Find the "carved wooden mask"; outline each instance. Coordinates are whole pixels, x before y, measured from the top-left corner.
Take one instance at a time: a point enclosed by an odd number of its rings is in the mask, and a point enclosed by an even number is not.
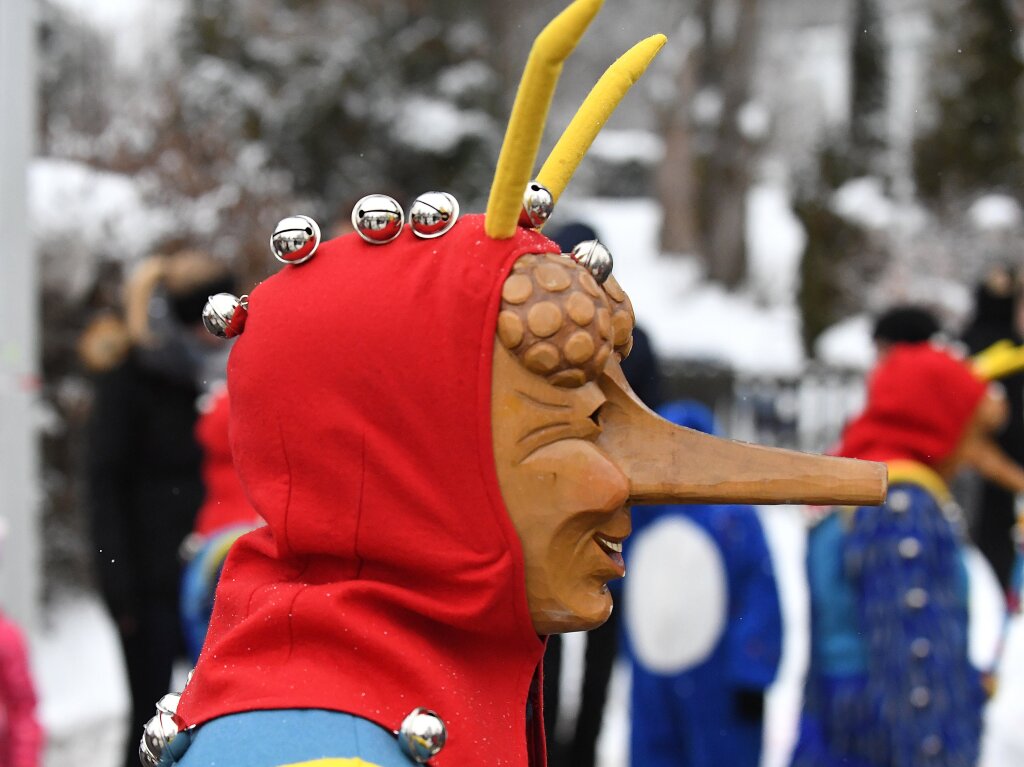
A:
[[[619,361],[629,352],[634,321],[630,301],[612,277],[600,287],[587,271],[568,258],[548,254],[521,256],[504,285],[493,357],[492,414],[494,451],[500,488],[523,548],[528,602],[535,629],[542,635],[594,628],[607,620],[613,605],[606,583],[625,574],[620,542],[630,533],[630,505],[649,503],[814,503],[875,504],[884,498],[887,472],[882,464],[805,454],[735,442],[679,427],[657,416],[635,397],[622,373]]]

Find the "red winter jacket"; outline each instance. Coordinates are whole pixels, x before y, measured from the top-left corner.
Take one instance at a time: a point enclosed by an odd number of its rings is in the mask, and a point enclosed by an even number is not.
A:
[[[43,736],[35,715],[36,697],[29,669],[26,650],[21,632],[15,624],[0,613],[0,764],[4,767],[38,767],[41,763]]]
[[[193,532],[204,537],[229,527],[247,524],[255,526],[261,521],[246,496],[233,462],[229,439],[229,427],[230,407],[226,388],[211,395],[210,401],[197,420],[195,434],[203,452],[202,475],[205,491],[204,501],[197,514]]]

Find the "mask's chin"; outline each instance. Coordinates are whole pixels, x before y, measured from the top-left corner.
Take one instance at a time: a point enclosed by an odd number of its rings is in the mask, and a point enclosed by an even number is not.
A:
[[[531,618],[537,634],[543,636],[555,634],[592,630],[602,625],[610,617],[613,607],[613,600],[607,585],[603,585],[595,592],[576,596],[571,605],[563,603],[554,604],[548,603],[535,609],[531,609]]]

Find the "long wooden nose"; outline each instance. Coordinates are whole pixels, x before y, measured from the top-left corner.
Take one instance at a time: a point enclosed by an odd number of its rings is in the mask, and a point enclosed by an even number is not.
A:
[[[884,464],[759,446],[717,437],[675,425],[649,410],[633,393],[618,365],[610,362],[600,384],[608,400],[599,413],[603,431],[597,442],[630,479],[630,504],[709,503],[878,505],[885,499],[888,473]]]

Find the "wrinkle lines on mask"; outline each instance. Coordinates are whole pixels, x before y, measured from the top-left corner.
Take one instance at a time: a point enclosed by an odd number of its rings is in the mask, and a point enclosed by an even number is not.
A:
[[[516,387],[513,391],[515,396],[525,407],[519,411],[514,439],[517,450],[513,465],[519,465],[541,448],[564,439],[595,440],[600,432],[600,428],[590,416],[605,400],[603,393],[597,388],[582,388],[563,391],[544,383],[545,392],[527,391],[527,387]]]
[[[539,398],[526,391],[517,388],[514,393],[530,403],[538,406],[555,410],[572,410],[572,405],[566,402],[550,402]]]

